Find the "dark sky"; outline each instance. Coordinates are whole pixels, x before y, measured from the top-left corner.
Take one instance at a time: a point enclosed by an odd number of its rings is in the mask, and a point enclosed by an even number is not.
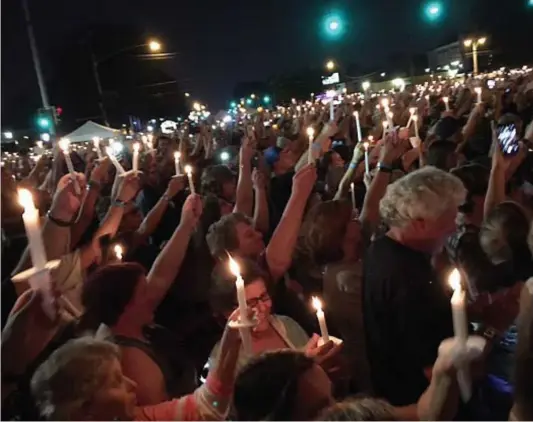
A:
[[[47,51],[59,48],[65,37],[78,26],[102,23],[113,24],[132,23],[159,38],[168,50],[179,53],[169,66],[172,74],[193,97],[218,107],[228,101],[237,82],[264,79],[276,72],[323,64],[329,57],[375,66],[394,52],[423,52],[454,36],[477,27],[486,30],[487,25],[496,28],[503,33],[531,28],[532,9],[526,11],[525,0],[442,0],[446,13],[439,24],[429,24],[421,18],[422,0],[358,0],[331,2],[326,0],[233,0],[229,1],[217,0],[29,0],[40,52],[44,59],[45,73],[53,68],[46,60]],[[2,106],[16,106],[8,100],[22,88],[35,87],[31,95],[39,95],[31,60],[20,0],[2,0]],[[321,18],[332,9],[343,10],[348,31],[340,42],[325,41],[320,29]]]

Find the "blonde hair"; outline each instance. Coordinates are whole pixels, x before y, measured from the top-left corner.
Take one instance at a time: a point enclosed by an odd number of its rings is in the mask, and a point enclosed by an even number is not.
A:
[[[34,374],[31,381],[31,390],[41,415],[49,420],[73,420],[79,417],[84,405],[89,402],[92,397],[101,385],[101,381],[107,367],[106,362],[119,358],[119,351],[117,346],[109,342],[96,339],[92,337],[87,336],[69,341],[53,352],[48,359],[41,364]]]
[[[414,219],[427,219],[434,220],[438,218],[451,208],[457,208],[465,201],[466,191],[460,179],[446,172],[430,166],[426,166],[403,177],[388,186],[385,194],[380,203],[379,209],[383,220],[390,226],[402,226]]]

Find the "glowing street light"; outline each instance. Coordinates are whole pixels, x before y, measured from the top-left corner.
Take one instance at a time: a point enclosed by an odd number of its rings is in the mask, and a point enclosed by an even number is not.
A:
[[[335,69],[335,65],[334,61],[330,60],[326,63],[326,66],[327,70],[332,71]]]
[[[430,21],[435,21],[439,20],[442,14],[442,6],[440,2],[431,2],[425,6],[425,14],[426,18]]]
[[[199,111],[201,110],[201,106],[200,103],[196,102],[194,103],[193,104],[193,108],[195,111]]]
[[[148,44],[149,49],[153,52],[159,52],[161,49],[162,48],[161,43],[156,40],[151,40]]]
[[[13,139],[13,133],[9,131],[8,132],[4,132],[4,137],[7,139]]]
[[[337,12],[332,12],[325,17],[323,21],[323,30],[326,36],[331,39],[338,39],[343,35],[344,31],[344,26],[342,16],[342,14]]]
[[[362,83],[362,87],[364,91],[366,91],[370,88],[370,84],[371,85],[369,81],[365,81]]]
[[[250,97],[251,99],[255,99],[256,95],[255,97],[255,94],[252,93]]]
[[[466,39],[462,42],[466,48],[472,48],[473,66],[473,74],[476,75],[478,74],[478,56],[477,58],[478,47],[484,45],[487,41],[486,37],[480,37],[482,38],[474,39]]]
[[[185,95],[185,97],[190,97],[190,93],[187,92],[183,95]]]

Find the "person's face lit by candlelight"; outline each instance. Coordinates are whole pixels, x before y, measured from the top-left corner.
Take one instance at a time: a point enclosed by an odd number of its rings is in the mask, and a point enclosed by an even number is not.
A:
[[[235,225],[235,230],[238,241],[238,250],[240,251],[240,255],[245,256],[254,257],[258,256],[265,248],[264,240],[263,239],[263,235],[250,224],[246,222],[240,222]]]
[[[272,301],[263,279],[259,278],[245,286],[245,293],[247,305],[255,311],[258,324],[254,329],[254,331],[259,332],[267,330],[269,326],[268,318],[271,316]]]

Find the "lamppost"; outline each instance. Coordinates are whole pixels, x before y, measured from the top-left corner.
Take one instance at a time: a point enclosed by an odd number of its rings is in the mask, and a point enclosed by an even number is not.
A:
[[[97,87],[99,105],[101,112],[102,117],[106,125],[109,126],[109,124],[103,100],[103,92],[99,75],[98,66],[102,63],[120,54],[128,51],[137,49],[143,47],[147,47],[151,53],[156,53],[160,51],[162,47],[160,43],[156,40],[151,40],[144,44],[129,46],[114,52],[104,57],[97,59],[93,51],[91,49],[91,55],[94,79]]]
[[[478,47],[484,45],[486,41],[486,37],[480,37],[482,38],[474,39],[468,39],[464,40],[464,46],[467,48],[472,48],[473,64],[473,74],[476,75],[478,74],[478,59],[477,57]]]

